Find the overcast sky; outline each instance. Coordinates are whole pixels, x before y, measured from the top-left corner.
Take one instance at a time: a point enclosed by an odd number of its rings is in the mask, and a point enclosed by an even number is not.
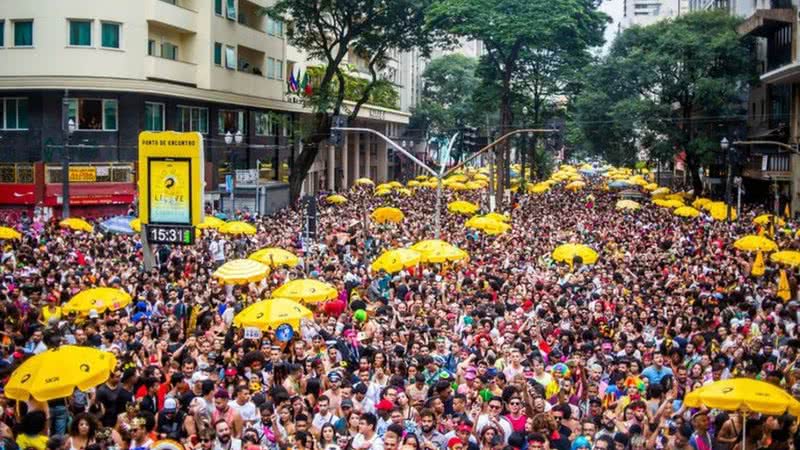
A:
[[[613,23],[608,25],[605,32],[606,44],[606,48],[608,47],[616,34],[618,25],[623,16],[623,2],[626,0],[604,0],[599,9],[612,17]]]

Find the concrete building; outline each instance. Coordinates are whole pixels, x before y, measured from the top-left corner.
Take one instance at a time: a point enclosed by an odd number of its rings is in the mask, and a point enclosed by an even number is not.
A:
[[[645,26],[650,25],[664,19],[673,18],[689,12],[689,0],[623,0],[623,17],[620,23],[620,28],[625,29],[634,26]]]
[[[0,0],[0,175],[0,208],[44,206],[56,207],[61,204],[61,165],[66,137],[63,127],[65,113],[78,127],[70,139],[72,193],[70,202],[74,213],[123,211],[135,198],[137,135],[144,130],[200,131],[205,137],[207,199],[216,199],[228,167],[255,169],[258,161],[263,183],[284,190],[290,162],[301,144],[292,139],[293,127],[309,113],[300,95],[289,92],[286,81],[316,63],[286,43],[283,24],[259,13],[270,4],[270,0]],[[386,179],[392,174],[386,145],[367,135],[347,135],[346,151],[323,148],[304,186],[306,192],[347,188],[359,175]],[[390,108],[365,104],[355,125],[370,127],[397,138],[402,137],[414,98],[410,55],[396,54],[383,75],[396,83],[401,103]],[[242,132],[243,144],[231,147],[223,143],[226,132]],[[348,61],[360,73],[364,67],[354,54]],[[66,110],[62,112],[62,99],[69,98]]]

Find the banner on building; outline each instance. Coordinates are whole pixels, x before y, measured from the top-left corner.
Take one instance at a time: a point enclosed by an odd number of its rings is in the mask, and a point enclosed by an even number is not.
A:
[[[168,131],[169,132],[141,132],[139,138],[139,194],[140,202],[139,215],[142,224],[159,224],[196,225],[203,221],[204,160],[203,155],[202,136],[195,132],[180,133]]]
[[[97,177],[96,168],[93,166],[70,166],[69,171],[69,181],[72,183],[91,183],[96,182]]]

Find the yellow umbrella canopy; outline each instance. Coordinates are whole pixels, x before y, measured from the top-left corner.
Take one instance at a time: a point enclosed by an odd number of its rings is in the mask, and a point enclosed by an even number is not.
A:
[[[357,185],[366,186],[372,186],[375,184],[371,179],[367,178],[360,178],[355,181],[356,186]]]
[[[326,200],[328,203],[337,205],[346,203],[347,199],[343,196],[341,195],[335,194],[327,197]]]
[[[474,181],[470,181],[464,184],[468,190],[477,190],[481,189],[485,186],[482,182]]]
[[[471,215],[475,213],[479,210],[479,206],[473,203],[467,201],[460,200],[454,201],[448,204],[448,210],[452,213],[468,215]]]
[[[383,189],[377,189],[374,191],[374,195],[377,196],[383,196],[390,195],[392,191],[390,190],[392,189],[385,188]]]
[[[243,235],[252,235],[256,234],[257,230],[255,227],[245,222],[239,221],[234,221],[232,222],[228,222],[223,225],[219,228],[219,232],[224,234]]]
[[[412,191],[408,189],[404,188],[400,188],[396,189],[396,192],[402,194],[406,196],[410,196],[412,195]]]
[[[419,187],[420,185],[420,181],[415,179],[407,182],[407,186],[410,187]]]
[[[796,251],[785,250],[771,253],[769,258],[773,262],[787,265],[793,267],[800,266],[800,252]]]
[[[314,279],[298,279],[287,282],[272,293],[272,297],[279,298],[285,298],[306,303],[318,303],[337,298],[338,292],[334,286]]]
[[[695,208],[699,209],[701,208],[705,209],[704,206],[713,202],[710,199],[706,198],[698,198],[692,202],[692,206]]]
[[[239,327],[254,327],[263,330],[275,329],[284,324],[288,324],[295,330],[299,330],[301,320],[306,319],[313,319],[313,312],[301,304],[293,300],[284,298],[272,298],[266,300],[260,301],[249,306],[244,309],[235,316],[233,320],[233,325]]]
[[[467,258],[468,254],[464,251],[453,245],[441,240],[424,240],[413,245],[411,249],[421,253],[421,261],[428,263],[438,263],[458,261]]]
[[[452,190],[459,191],[464,190],[468,190],[468,189],[465,183],[459,182],[454,182],[446,184],[446,187]]]
[[[580,257],[583,264],[593,264],[598,260],[598,255],[594,250],[587,246],[582,244],[563,244],[554,249],[552,256],[556,261],[563,262],[570,264],[574,261],[575,257]]]
[[[414,179],[417,181],[423,182],[428,180],[428,176],[424,175],[419,175]]]
[[[390,192],[393,188],[393,186],[389,183],[383,183],[376,186],[375,190],[390,190]]]
[[[581,181],[573,181],[571,182],[565,186],[565,189],[575,191],[579,190],[585,187],[585,183]]]
[[[666,195],[670,193],[670,189],[665,187],[661,187],[656,189],[651,192],[651,196],[653,196]]]
[[[740,250],[750,252],[770,252],[778,250],[777,244],[773,241],[763,236],[751,235],[747,235],[734,242],[734,247]]]
[[[394,188],[401,188],[403,187],[402,183],[401,183],[397,181],[392,181],[388,183],[387,183],[389,187]]]
[[[540,183],[540,184],[533,185],[529,188],[529,192],[535,194],[541,194],[549,191],[550,190],[550,186],[548,184],[544,184]]]
[[[692,207],[688,206],[683,206],[675,209],[673,212],[675,215],[688,218],[694,218],[698,217],[701,213],[696,209]]]
[[[655,199],[657,200],[653,200],[653,204],[654,204],[658,206],[669,208],[678,208],[684,206],[685,206],[683,202],[677,200],[673,200]]]
[[[140,232],[141,230],[141,221],[138,217],[129,221],[129,224],[132,230],[136,232]]]
[[[21,239],[21,234],[17,231],[12,228],[4,226],[0,226],[0,239],[5,240],[17,240]]]
[[[255,252],[249,256],[249,258],[271,267],[277,267],[284,266],[293,267],[297,266],[299,262],[299,258],[294,254],[289,251],[279,248],[265,248]]]
[[[458,182],[463,183],[467,181],[468,181],[468,177],[466,175],[460,174],[456,174],[449,177],[444,181],[447,183]]]
[[[800,415],[800,402],[783,389],[770,383],[747,378],[733,378],[710,383],[688,393],[684,399],[684,405],[693,408],[706,407],[710,409],[718,409],[728,411],[739,411],[757,413],[768,415],[781,415],[787,412],[796,416]]]
[[[112,353],[96,349],[91,347],[64,345],[33,356],[25,361],[13,372],[4,388],[5,395],[10,398],[21,401],[28,401],[31,397],[42,402],[71,396],[76,388],[85,391],[97,386],[106,381],[116,366],[116,358]]]
[[[76,231],[94,232],[92,231],[94,230],[93,226],[83,219],[77,218],[67,218],[59,222],[59,226],[62,228],[67,228]]]
[[[382,207],[377,209],[372,212],[371,216],[374,221],[378,223],[385,223],[389,222],[394,223],[398,223],[402,221],[405,217],[403,213],[400,209],[391,207]]]
[[[421,259],[421,253],[415,250],[403,248],[389,250],[382,253],[370,266],[373,271],[378,271],[383,270],[389,273],[395,273],[407,268],[417,265]]]
[[[641,208],[641,206],[638,202],[631,200],[618,200],[615,206],[617,210],[637,210]]]
[[[269,273],[269,266],[252,259],[236,259],[225,263],[211,275],[226,284],[246,284],[252,282],[257,282],[266,278]]]
[[[645,191],[654,191],[654,190],[658,189],[658,185],[655,183],[649,183],[643,186],[642,186]]]
[[[772,214],[763,214],[756,217],[753,221],[754,224],[765,226],[771,224],[773,216]],[[775,221],[776,225],[781,226],[785,225],[785,221],[779,217],[775,217]]]
[[[495,212],[491,212],[483,216],[486,218],[494,220],[500,222],[507,222],[511,219],[506,215],[500,214]]]
[[[226,222],[216,217],[207,215],[204,218],[203,222],[197,225],[196,228],[203,229],[218,229],[225,225]]]
[[[722,221],[727,219],[727,205],[722,202],[717,202],[708,205],[712,205],[709,210],[709,213],[714,220]],[[731,207],[731,219],[735,220],[737,217],[736,207]]]
[[[72,297],[62,308],[65,313],[74,312],[80,315],[86,316],[93,310],[100,314],[108,310],[116,311],[123,308],[132,302],[132,298],[130,294],[120,289],[105,287],[97,287],[84,290]]]

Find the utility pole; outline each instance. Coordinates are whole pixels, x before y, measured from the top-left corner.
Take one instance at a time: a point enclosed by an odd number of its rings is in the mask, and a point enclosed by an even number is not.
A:
[[[74,119],[69,116],[69,107],[70,103],[69,94],[69,90],[66,89],[62,103],[62,128],[65,134],[62,158],[62,220],[70,217],[70,180],[69,178],[70,150],[71,137],[77,127]]]
[[[731,223],[732,209],[731,203],[732,201],[732,164],[730,152],[730,143],[724,136],[720,143],[720,146],[725,156],[727,165],[726,184],[725,200],[726,202],[726,218],[727,222]]]

